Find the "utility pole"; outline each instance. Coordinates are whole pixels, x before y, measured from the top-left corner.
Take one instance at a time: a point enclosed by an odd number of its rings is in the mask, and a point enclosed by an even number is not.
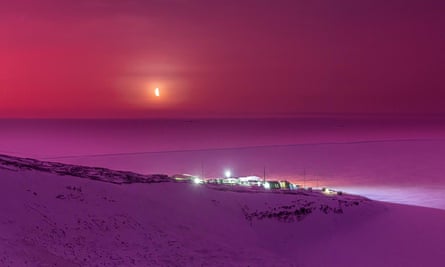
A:
[[[263,181],[265,184],[266,180],[266,168],[264,165],[263,173],[263,177],[264,181]]]
[[[304,177],[303,188],[305,188],[306,176],[306,170],[304,167]]]
[[[204,180],[204,165],[202,160],[201,163],[201,179]]]

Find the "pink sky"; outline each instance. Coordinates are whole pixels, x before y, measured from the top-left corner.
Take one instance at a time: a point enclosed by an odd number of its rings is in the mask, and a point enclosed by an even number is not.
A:
[[[432,0],[422,1],[355,1],[351,0],[285,1],[203,1],[170,0],[162,1],[110,1],[0,0],[0,117],[117,117],[258,116],[289,115],[312,112],[337,113],[444,113],[445,82],[444,77],[445,66],[444,3]],[[155,87],[161,87],[161,97],[156,99],[152,93]]]

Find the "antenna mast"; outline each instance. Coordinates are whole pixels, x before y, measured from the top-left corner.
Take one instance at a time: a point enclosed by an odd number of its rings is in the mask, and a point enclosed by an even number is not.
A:
[[[303,187],[305,187],[306,177],[306,170],[304,167],[304,178]]]
[[[201,161],[201,179],[205,180],[204,179],[204,168],[203,161]]]
[[[265,184],[266,180],[266,168],[264,165],[263,173],[263,177],[264,181],[263,181]]]

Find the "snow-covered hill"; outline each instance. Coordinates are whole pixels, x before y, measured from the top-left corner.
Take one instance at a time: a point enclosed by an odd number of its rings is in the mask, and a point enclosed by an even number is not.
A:
[[[2,156],[0,160],[0,266],[7,266],[302,266],[441,266],[445,251],[445,211],[377,202],[353,195],[327,196],[317,192],[299,191],[292,194],[281,192],[265,192],[216,187],[174,182],[161,175],[148,176],[102,169],[59,164]]]
[[[76,177],[85,178],[118,184],[127,183],[153,183],[170,181],[170,178],[166,175],[159,174],[151,175],[144,175],[132,172],[111,170],[106,168],[81,166],[54,162],[41,161],[33,159],[13,157],[0,154],[0,169],[15,171],[26,170],[31,170],[56,174],[61,175],[68,175]]]

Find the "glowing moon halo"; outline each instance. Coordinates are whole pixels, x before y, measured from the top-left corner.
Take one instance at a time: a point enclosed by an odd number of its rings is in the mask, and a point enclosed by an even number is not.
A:
[[[159,88],[156,88],[154,92],[156,97],[159,97],[160,96],[160,92]]]

